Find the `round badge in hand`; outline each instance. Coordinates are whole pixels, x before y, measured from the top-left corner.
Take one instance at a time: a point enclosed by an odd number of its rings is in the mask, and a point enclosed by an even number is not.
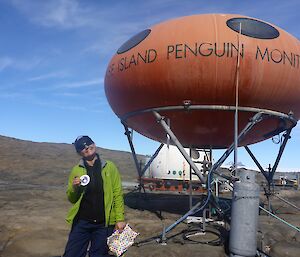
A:
[[[80,177],[81,185],[81,186],[85,186],[89,184],[90,180],[90,177],[87,175],[83,175]]]

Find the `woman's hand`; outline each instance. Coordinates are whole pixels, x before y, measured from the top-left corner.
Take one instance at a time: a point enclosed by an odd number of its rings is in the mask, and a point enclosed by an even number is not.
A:
[[[126,222],[122,221],[118,222],[115,224],[115,230],[119,230],[117,231],[122,232],[126,225]]]
[[[81,182],[79,177],[77,176],[75,177],[74,177],[72,185],[73,185],[73,188],[74,190],[78,188],[79,185],[80,187]]]

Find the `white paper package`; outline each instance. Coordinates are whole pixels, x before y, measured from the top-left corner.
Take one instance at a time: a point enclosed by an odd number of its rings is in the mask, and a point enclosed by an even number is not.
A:
[[[128,250],[129,247],[133,244],[135,239],[135,238],[140,234],[131,229],[131,228],[128,223],[126,225],[122,232],[120,232],[117,230],[109,237],[107,239],[107,244],[111,252],[118,257]]]

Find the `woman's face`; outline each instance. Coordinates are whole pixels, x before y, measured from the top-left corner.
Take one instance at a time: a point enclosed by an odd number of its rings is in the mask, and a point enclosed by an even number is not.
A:
[[[83,149],[80,153],[80,154],[84,159],[89,160],[93,160],[96,154],[96,146],[95,144],[91,144],[91,145],[85,147],[85,149]]]

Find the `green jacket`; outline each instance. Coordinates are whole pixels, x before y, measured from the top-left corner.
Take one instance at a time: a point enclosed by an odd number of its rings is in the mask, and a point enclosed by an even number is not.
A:
[[[124,221],[124,203],[121,179],[119,172],[117,168],[113,162],[101,160],[102,166],[102,173],[104,196],[105,216],[106,222],[106,226],[113,225],[117,222]],[[79,209],[82,198],[85,191],[85,188],[81,186],[76,190],[74,191],[72,184],[74,177],[79,177],[83,175],[87,174],[86,168],[84,167],[83,160],[81,160],[78,165],[74,166],[69,176],[67,192],[68,199],[73,205],[69,211],[67,215],[66,221],[71,225]]]

